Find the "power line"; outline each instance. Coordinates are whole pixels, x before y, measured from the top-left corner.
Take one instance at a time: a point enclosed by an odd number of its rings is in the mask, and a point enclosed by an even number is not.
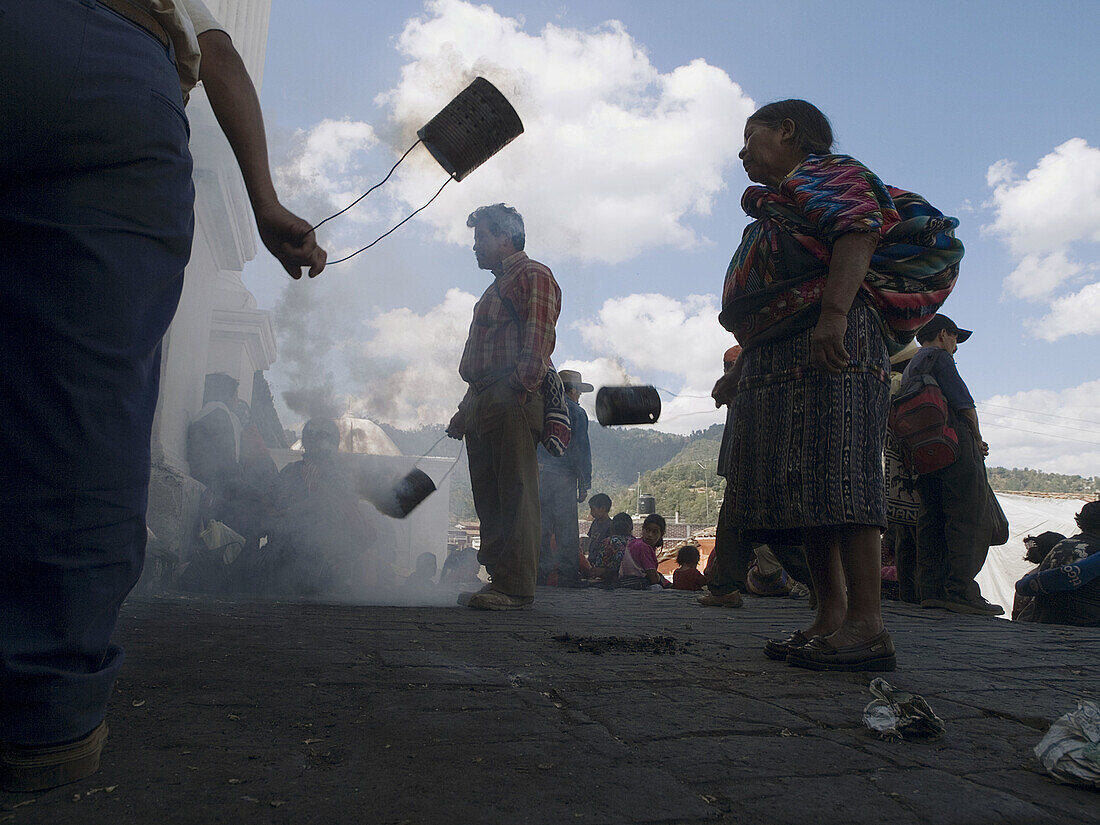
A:
[[[1100,442],[1082,440],[1066,436],[1062,436],[1053,434],[1021,429],[1007,425],[1001,424],[990,423],[990,426],[1024,433],[1080,443],[1100,448]]]
[[[1091,435],[1100,434],[1097,428],[1081,428],[1055,422],[1042,422],[995,412],[991,412],[987,414],[994,420],[1005,419],[1021,423],[1061,428],[1086,433]]]
[[[1060,418],[1078,423],[1092,424],[1100,428],[1100,422],[1098,422],[1050,413],[1023,409],[1006,405],[994,404],[990,402],[983,401],[978,403],[983,406],[992,407],[1043,416],[1054,418]]]

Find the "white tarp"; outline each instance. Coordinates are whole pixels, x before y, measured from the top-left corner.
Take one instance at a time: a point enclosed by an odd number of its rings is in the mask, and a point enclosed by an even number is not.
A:
[[[1023,538],[1050,530],[1069,536],[1078,532],[1074,517],[1084,504],[1083,500],[1052,499],[999,493],[997,497],[1009,521],[1011,537],[1005,545],[990,548],[986,563],[976,578],[986,599],[1005,608],[1005,619],[1010,616],[1015,590],[1015,582],[1030,570],[1032,565],[1023,559],[1025,551]]]

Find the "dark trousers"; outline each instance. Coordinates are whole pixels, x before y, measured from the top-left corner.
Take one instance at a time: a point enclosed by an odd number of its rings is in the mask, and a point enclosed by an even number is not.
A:
[[[0,507],[0,740],[25,745],[49,744],[81,737],[100,724],[123,654],[110,640],[121,602],[137,580],[143,562],[151,428],[158,393],[160,344],[177,305],[191,245],[193,192],[187,126],[172,54],[145,31],[91,0],[0,0],[0,308],[0,485],[5,497]]]
[[[707,568],[709,579],[708,589],[715,595],[724,595],[733,591],[748,592],[747,581],[747,572],[754,559],[754,547],[762,543],[746,539],[743,532],[732,524],[735,501],[731,486],[727,484],[718,519],[713,557],[708,562]],[[798,545],[768,542],[768,546],[789,576],[808,586],[812,586],[804,549]]]
[[[542,426],[543,406],[541,395],[528,393],[523,405],[505,378],[471,399],[466,418],[466,439],[474,505],[481,523],[481,543],[477,559],[487,568],[494,589],[518,598],[533,598],[535,592],[541,529],[536,442]]]
[[[974,601],[980,597],[980,589],[974,578],[984,565],[992,533],[992,522],[989,499],[990,491],[979,446],[964,424],[958,427],[959,455],[954,464],[937,472],[917,477],[916,488],[920,501],[917,530],[916,582],[919,599],[946,599],[960,601]]]
[[[917,562],[917,544],[916,527],[912,525],[888,522],[888,533],[892,541],[899,587],[899,600],[909,603],[919,603],[920,599],[918,595],[916,578]]]
[[[539,560],[539,575],[544,578],[556,566],[560,577],[579,579],[578,564],[579,548],[578,493],[578,481],[575,475],[541,471],[539,477],[539,487],[541,518],[541,540]],[[556,552],[550,547],[553,536]]]

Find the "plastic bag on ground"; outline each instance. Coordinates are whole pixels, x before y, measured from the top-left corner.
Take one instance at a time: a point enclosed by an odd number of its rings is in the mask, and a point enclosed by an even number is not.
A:
[[[1033,750],[1049,774],[1060,782],[1096,788],[1100,788],[1100,706],[1095,702],[1087,700],[1078,700],[1077,709],[1064,715],[1054,722],[1048,732]]]
[[[870,729],[876,731],[882,739],[924,738],[938,738],[945,730],[945,724],[932,710],[924,698],[895,688],[882,678],[876,678],[869,684],[869,690],[876,698],[865,707],[862,720]]]

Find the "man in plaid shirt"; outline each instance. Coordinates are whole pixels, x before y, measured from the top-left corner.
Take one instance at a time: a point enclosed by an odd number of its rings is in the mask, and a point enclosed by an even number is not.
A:
[[[522,216],[513,208],[496,204],[478,208],[468,217],[467,225],[474,229],[474,251],[479,267],[492,272],[494,279],[476,305],[458,373],[470,386],[446,431],[451,438],[466,440],[475,508],[481,522],[481,546],[477,557],[490,573],[491,584],[481,592],[459,599],[473,608],[499,610],[518,609],[529,606],[534,600],[540,542],[540,510],[536,448],[543,425],[542,383],[555,345],[555,326],[560,310],[560,290],[549,269],[524,254],[525,237]]]

